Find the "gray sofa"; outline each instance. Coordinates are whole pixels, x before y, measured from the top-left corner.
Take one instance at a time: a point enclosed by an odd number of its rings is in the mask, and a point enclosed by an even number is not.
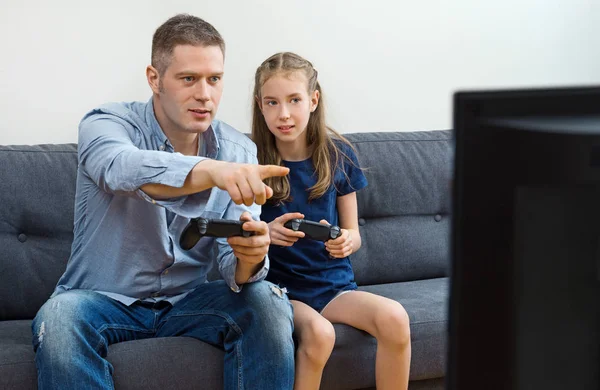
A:
[[[411,319],[412,357],[410,389],[442,389],[444,385],[449,255],[450,209],[449,193],[452,151],[452,136],[450,130],[400,133],[359,133],[346,135],[355,144],[370,185],[358,193],[359,219],[363,244],[352,260],[359,288],[398,300],[404,305]],[[0,389],[33,389],[37,387],[30,321],[51,293],[68,260],[73,231],[73,206],[77,160],[75,144],[0,147],[0,246],[2,250],[0,263]],[[108,356],[114,367],[114,378],[117,389],[222,389],[222,351],[191,338],[165,338],[126,342],[110,346]],[[344,325],[335,325],[337,337],[334,352],[326,367],[322,385],[322,389],[369,389],[375,386],[374,360],[376,348],[375,340],[367,334]]]

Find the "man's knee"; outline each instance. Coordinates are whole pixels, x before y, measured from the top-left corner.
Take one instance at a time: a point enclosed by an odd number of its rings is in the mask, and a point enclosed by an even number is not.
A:
[[[291,305],[287,297],[285,289],[266,281],[244,284],[244,289],[247,295],[246,299],[251,302],[255,309],[269,313],[270,312],[287,317],[292,320],[292,312]]]
[[[64,346],[69,344],[69,335],[75,334],[74,330],[86,323],[90,304],[93,297],[84,292],[76,291],[70,291],[58,295],[48,300],[39,310],[32,324],[33,340],[34,349],[38,349],[43,345],[49,345]]]
[[[97,294],[84,291],[68,291],[55,296],[47,301],[38,312],[36,316],[36,321],[39,318],[45,321],[68,321],[68,323],[86,316],[84,314],[88,311],[90,306],[92,306]]]
[[[261,281],[248,284],[244,286],[245,294],[247,294],[245,298],[246,302],[250,303],[254,316],[260,327],[271,332],[280,334],[285,339],[290,338],[293,328],[293,316],[292,307],[285,291],[281,288],[267,281]],[[274,338],[277,335],[273,334]]]

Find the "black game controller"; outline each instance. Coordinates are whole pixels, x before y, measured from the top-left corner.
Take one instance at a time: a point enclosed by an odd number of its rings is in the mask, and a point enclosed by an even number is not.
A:
[[[330,239],[335,239],[341,235],[341,231],[339,227],[334,225],[328,225],[302,219],[291,219],[284,224],[284,227],[296,231],[301,231],[305,233],[305,238],[321,241],[327,241]]]
[[[243,230],[242,226],[246,221],[232,220],[224,220],[201,218],[192,218],[184,229],[180,238],[180,245],[183,250],[188,250],[194,247],[201,238],[205,236],[214,237],[226,237],[239,236],[248,237],[254,235],[254,232]]]

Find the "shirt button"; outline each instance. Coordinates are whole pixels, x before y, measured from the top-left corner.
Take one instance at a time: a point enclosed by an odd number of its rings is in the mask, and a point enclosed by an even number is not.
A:
[[[164,144],[163,144],[159,146],[159,150],[162,151],[166,150],[165,149],[165,148]]]

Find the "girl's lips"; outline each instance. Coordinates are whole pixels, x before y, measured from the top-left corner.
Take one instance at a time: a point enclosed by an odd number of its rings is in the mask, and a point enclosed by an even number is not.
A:
[[[279,126],[277,127],[280,131],[284,132],[288,132],[290,131],[295,127],[292,125],[288,126]]]

